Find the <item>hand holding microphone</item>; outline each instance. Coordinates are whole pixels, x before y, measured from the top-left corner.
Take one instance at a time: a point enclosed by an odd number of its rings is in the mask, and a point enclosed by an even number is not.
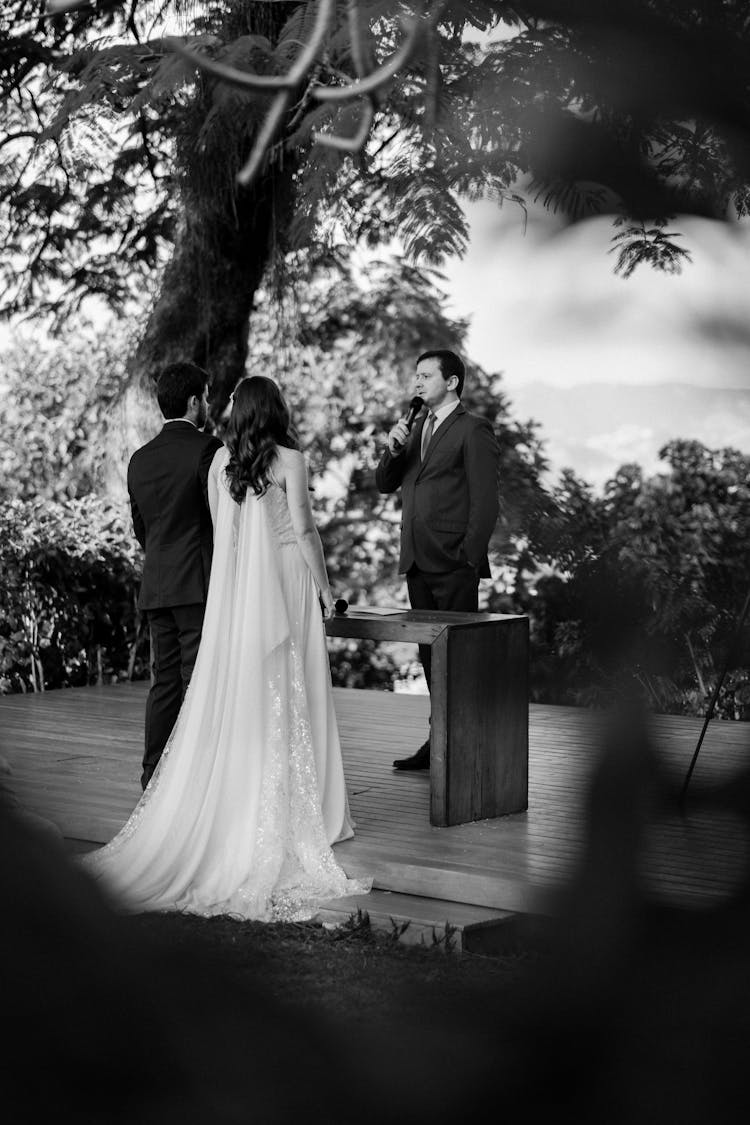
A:
[[[405,446],[416,418],[424,406],[424,402],[420,396],[416,396],[411,400],[406,416],[398,421],[389,433],[388,438],[389,449],[392,455],[398,455]]]

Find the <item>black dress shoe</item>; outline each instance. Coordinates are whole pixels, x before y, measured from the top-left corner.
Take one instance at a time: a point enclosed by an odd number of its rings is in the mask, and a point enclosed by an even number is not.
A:
[[[429,769],[430,763],[430,743],[428,739],[412,756],[402,759],[398,759],[393,762],[393,767],[398,770],[412,770]]]

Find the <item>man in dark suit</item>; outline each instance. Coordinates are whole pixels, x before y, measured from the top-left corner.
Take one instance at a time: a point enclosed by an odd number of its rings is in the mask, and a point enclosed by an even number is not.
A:
[[[411,608],[477,612],[479,577],[490,577],[487,548],[498,514],[497,483],[500,452],[489,421],[465,410],[460,401],[466,371],[460,358],[449,350],[430,350],[419,356],[416,368],[416,391],[428,409],[411,431],[405,418],[400,420],[388,434],[388,446],[376,470],[376,482],[380,492],[391,493],[401,487],[402,513],[400,572],[406,575]],[[429,738],[413,756],[393,762],[396,769],[422,769],[430,767]],[[420,655],[429,688],[431,675],[430,646],[420,646]]]
[[[164,370],[157,381],[157,399],[165,420],[161,433],[134,453],[128,467],[128,485],[135,535],[146,553],[138,606],[147,616],[151,632],[152,684],[146,706],[145,748],[141,781],[144,790],[158,762],[178,714],[195,662],[201,635],[210,570],[213,540],[207,493],[208,468],[215,452],[222,446],[218,438],[201,432],[207,420],[208,376],[202,369],[188,362],[173,364]]]

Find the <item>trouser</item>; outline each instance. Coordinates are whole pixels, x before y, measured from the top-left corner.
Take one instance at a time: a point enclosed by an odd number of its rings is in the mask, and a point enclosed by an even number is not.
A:
[[[464,566],[453,571],[442,573],[426,573],[413,566],[406,574],[409,598],[411,607],[418,610],[440,610],[464,612],[478,612],[478,597],[479,577],[474,567]],[[429,645],[419,645],[419,653],[429,690],[431,686],[431,649]]]
[[[195,664],[201,636],[205,607],[203,603],[147,610],[147,615],[151,634],[152,680],[146,706],[145,735],[145,749],[143,758],[141,784],[145,788],[157,764],[177,718]]]

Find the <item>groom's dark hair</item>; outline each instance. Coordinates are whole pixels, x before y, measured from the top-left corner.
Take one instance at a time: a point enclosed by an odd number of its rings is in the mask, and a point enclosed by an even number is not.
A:
[[[417,360],[417,364],[425,359],[434,358],[438,359],[443,379],[447,382],[452,376],[456,376],[457,380],[456,394],[461,398],[465,377],[465,367],[463,362],[457,354],[447,349],[432,349],[422,353]]]
[[[163,415],[166,419],[181,418],[186,414],[189,400],[191,396],[201,397],[209,379],[208,374],[195,364],[186,361],[171,364],[163,369],[157,380],[157,400]]]

